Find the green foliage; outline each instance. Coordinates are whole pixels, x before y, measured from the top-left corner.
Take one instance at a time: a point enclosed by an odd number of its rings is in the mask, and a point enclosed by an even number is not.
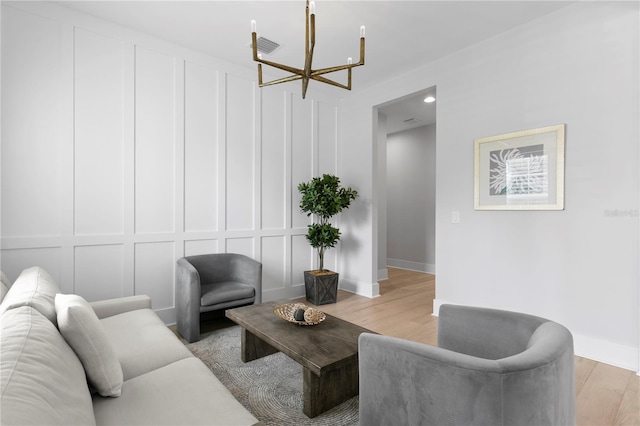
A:
[[[307,183],[298,184],[298,190],[301,194],[300,210],[308,216],[315,215],[318,221],[308,226],[308,232],[306,237],[312,247],[318,249],[319,261],[319,269],[323,271],[324,249],[335,247],[341,236],[339,229],[332,226],[329,222],[332,217],[348,207],[357,196],[357,191],[350,188],[342,188],[338,177],[324,173],[323,177],[316,177]]]
[[[308,226],[308,232],[306,237],[312,247],[317,248],[321,247],[326,248],[330,248],[335,247],[340,238],[341,233],[338,228],[333,227],[331,224],[325,224],[315,223]]]

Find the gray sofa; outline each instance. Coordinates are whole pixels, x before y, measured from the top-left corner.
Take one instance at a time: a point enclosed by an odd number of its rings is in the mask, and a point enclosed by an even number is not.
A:
[[[514,312],[464,306],[444,305],[440,307],[438,323],[438,347],[418,343],[381,335],[363,334],[359,337],[360,406],[360,426],[380,425],[571,425],[575,424],[574,358],[572,335],[565,327],[542,318]]]
[[[201,361],[193,356],[151,309],[151,300],[145,296],[132,296],[89,304],[77,295],[61,295],[58,286],[47,272],[39,267],[25,269],[8,291],[0,305],[1,351],[1,380],[0,421],[2,425],[24,424],[57,425],[189,425],[193,424],[222,425],[252,425],[258,422],[231,394]]]

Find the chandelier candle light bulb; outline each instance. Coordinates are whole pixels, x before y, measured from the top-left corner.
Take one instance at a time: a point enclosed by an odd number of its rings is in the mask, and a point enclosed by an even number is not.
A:
[[[310,80],[315,80],[348,90],[351,90],[352,77],[352,68],[364,65],[365,51],[365,26],[360,26],[360,59],[358,63],[353,63],[352,59],[348,58],[348,64],[318,69],[312,69],[312,63],[315,44],[315,1],[306,0],[305,13],[305,55],[304,68],[301,69],[263,59],[258,53],[257,45],[256,20],[251,20],[253,60],[258,63],[258,82],[260,87],[272,85],[298,80],[302,80],[302,98],[305,98],[308,86]],[[262,82],[262,64],[286,71],[293,75],[267,82]],[[323,76],[327,74],[343,70],[347,70],[347,84],[340,84]]]

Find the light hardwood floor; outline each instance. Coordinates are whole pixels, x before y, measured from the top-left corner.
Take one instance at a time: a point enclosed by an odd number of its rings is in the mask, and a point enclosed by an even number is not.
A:
[[[389,268],[389,279],[380,282],[380,297],[372,299],[343,291],[339,292],[337,303],[320,307],[323,311],[379,333],[433,345],[436,345],[437,318],[432,315],[433,300],[435,296],[435,275]],[[640,425],[640,378],[634,372],[576,356],[576,423],[580,426],[625,425]]]

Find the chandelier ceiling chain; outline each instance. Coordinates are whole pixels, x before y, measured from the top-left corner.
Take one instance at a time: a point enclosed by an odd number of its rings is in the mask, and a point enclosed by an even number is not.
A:
[[[359,66],[364,65],[365,49],[365,26],[360,26],[360,60],[356,63],[352,63],[352,59],[348,58],[347,64],[315,70],[312,67],[313,54],[315,45],[315,2],[307,0],[305,12],[306,13],[305,36],[305,55],[304,68],[301,69],[265,60],[258,54],[256,24],[255,20],[251,21],[252,38],[253,60],[258,62],[258,78],[259,86],[261,87],[298,80],[302,80],[302,98],[305,98],[308,86],[310,80],[315,80],[348,90],[351,90],[352,77],[352,68]],[[289,76],[268,82],[262,82],[262,64],[283,70],[293,74]],[[325,77],[322,75],[343,70],[348,70],[348,79],[346,85],[336,82]]]

